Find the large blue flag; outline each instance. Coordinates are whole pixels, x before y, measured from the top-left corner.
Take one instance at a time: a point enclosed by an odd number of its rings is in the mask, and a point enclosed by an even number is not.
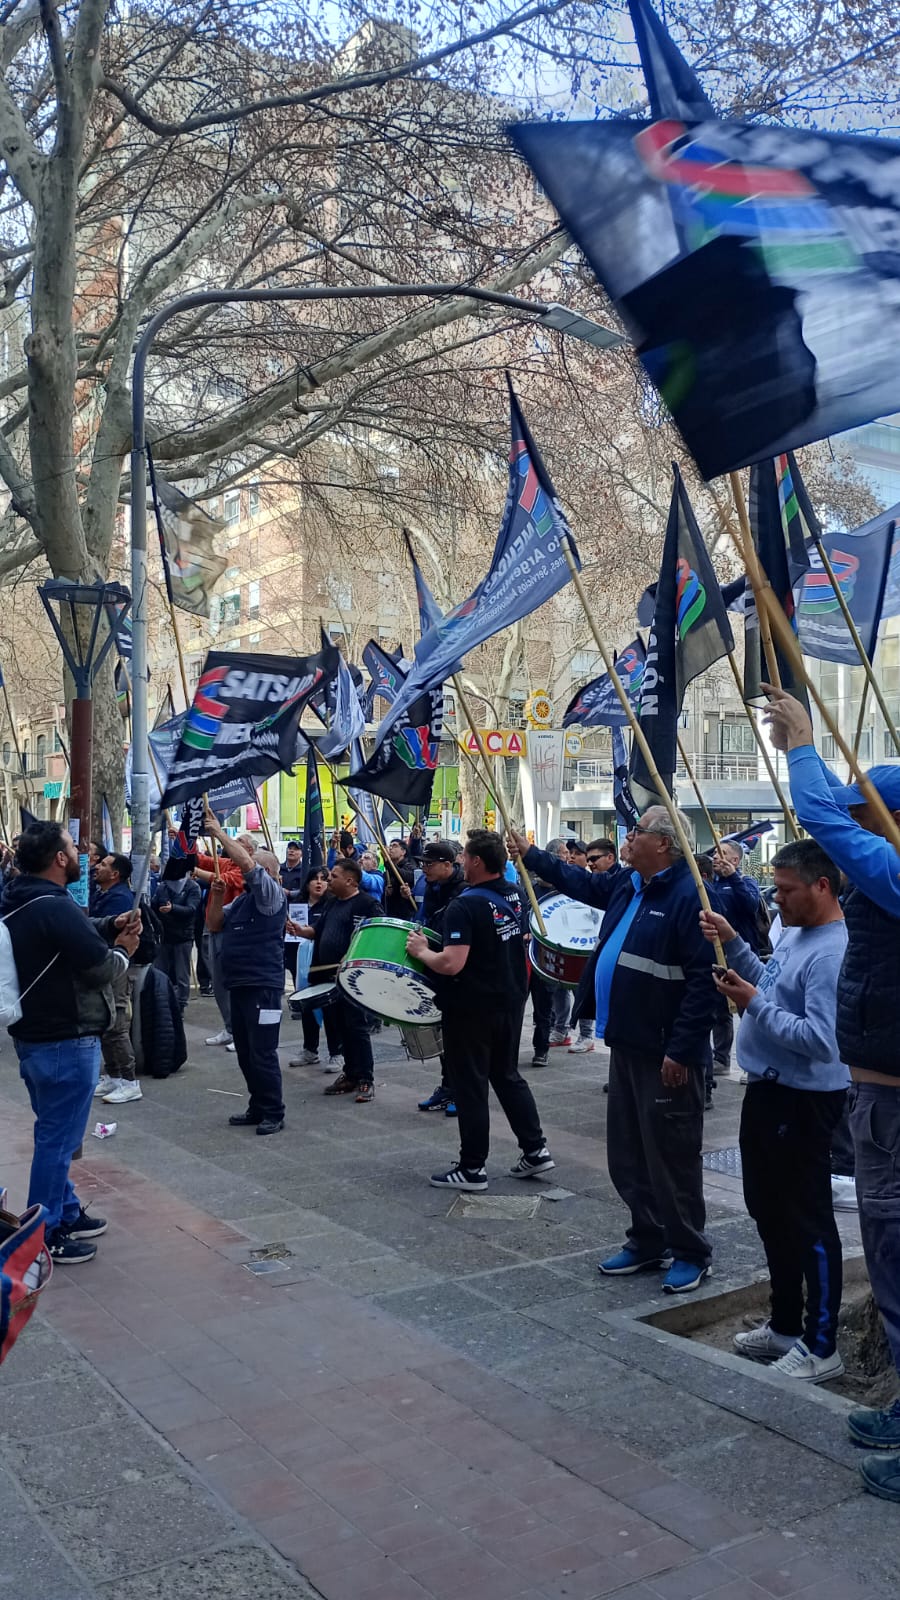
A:
[[[348,797],[354,805],[357,815],[357,833],[360,844],[367,849],[377,849],[380,843],[373,795],[367,791],[348,786]],[[361,742],[358,738],[351,746],[350,755],[350,765],[353,770],[359,770],[364,766],[365,758]]]
[[[846,134],[696,117],[693,107],[685,114],[646,121],[622,119],[515,124],[509,133],[622,315],[648,372],[707,479],[900,410],[900,322],[895,314],[900,274],[900,143]]]
[[[311,742],[307,751],[307,766],[301,865],[304,878],[312,871],[322,868],[325,863],[324,834],[324,813],[315,750]]]
[[[404,528],[403,536],[413,571],[419,615],[419,628],[420,636],[425,634],[442,620],[442,613],[421,570],[414,551],[409,533]]]
[[[874,657],[879,625],[885,611],[885,597],[895,546],[896,523],[879,518],[859,529],[846,533],[822,535],[822,544],[870,662]],[[794,592],[800,646],[806,656],[858,666],[859,656],[831,583],[817,552],[813,550],[810,557],[811,566]]]
[[[647,87],[650,113],[654,120],[670,117],[698,120],[714,117],[715,113],[696,76],[677,48],[651,5],[645,0],[629,0],[629,10]]]
[[[589,727],[606,726],[624,726],[628,721],[609,674],[603,674],[578,690],[567,708],[562,720],[562,727],[579,726]],[[638,710],[646,652],[641,639],[637,636],[615,659],[615,669],[633,707]]]
[[[366,691],[364,703],[366,719],[370,721],[374,713],[374,700],[379,697],[383,698],[389,706],[393,704],[405,680],[407,668],[401,664],[403,654],[402,647],[396,652],[390,653],[374,640],[370,640],[363,649],[362,660],[370,675],[370,682]]]
[[[425,692],[442,685],[464,656],[501,630],[522,619],[558,592],[570,579],[563,541],[568,537],[575,565],[580,568],[580,559],[552,483],[508,379],[511,414],[511,441],[507,500],[489,570],[474,592],[430,629],[416,645],[414,664],[379,733],[383,739],[406,709]]]
[[[634,830],[639,820],[639,810],[630,788],[628,772],[628,757],[623,728],[614,726],[612,730],[612,758],[614,782],[613,787],[615,810],[626,830]]]

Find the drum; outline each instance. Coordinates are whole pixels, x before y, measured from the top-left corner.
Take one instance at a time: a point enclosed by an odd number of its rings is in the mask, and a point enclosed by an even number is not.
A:
[[[406,941],[411,932],[422,931],[434,945],[439,944],[438,936],[416,924],[391,918],[372,918],[360,926],[353,936],[345,958],[338,971],[338,982],[343,993],[354,1002],[385,1020],[413,1026],[431,1025],[439,1021],[440,1013],[435,1001],[434,983],[420,962],[406,954]]]
[[[399,1030],[403,1044],[410,1059],[424,1062],[440,1055],[443,1049],[441,1026],[425,1025],[411,1026],[401,1025]]]
[[[318,1009],[322,1009],[334,1003],[337,998],[336,984],[332,982],[313,985],[296,991],[289,996],[289,1006],[291,1017],[295,1020],[299,1020]]]
[[[530,955],[533,966],[547,981],[572,989],[576,988],[597,941],[603,916],[600,910],[573,900],[560,893],[541,900],[540,907],[547,933],[541,935],[534,911],[530,920],[531,935]]]

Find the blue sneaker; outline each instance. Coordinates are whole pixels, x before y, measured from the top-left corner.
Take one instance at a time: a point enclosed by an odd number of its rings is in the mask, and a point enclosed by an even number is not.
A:
[[[849,1413],[847,1420],[850,1437],[854,1442],[876,1450],[900,1449],[900,1397],[885,1409],[862,1407],[856,1408]]]
[[[447,1117],[456,1117],[458,1114],[456,1104],[452,1099],[449,1099],[444,1102],[444,1112]]]
[[[642,1258],[633,1250],[627,1246],[613,1255],[598,1263],[598,1270],[601,1274],[614,1276],[619,1275],[629,1275],[647,1271],[657,1270],[670,1266],[672,1258],[668,1255],[660,1257]]]
[[[900,1502],[900,1454],[867,1455],[859,1465],[864,1488],[870,1493],[880,1498],[895,1502]]]
[[[418,1103],[418,1109],[423,1112],[440,1111],[445,1110],[450,1101],[449,1093],[440,1083],[428,1098]]]
[[[671,1294],[684,1293],[696,1290],[710,1274],[710,1267],[691,1262],[674,1260],[671,1265],[662,1285],[663,1291]]]

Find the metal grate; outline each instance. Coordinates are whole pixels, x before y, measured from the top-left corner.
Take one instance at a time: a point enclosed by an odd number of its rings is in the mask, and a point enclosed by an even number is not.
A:
[[[708,1170],[721,1174],[740,1178],[742,1174],[742,1166],[739,1146],[730,1146],[724,1148],[705,1152],[702,1157],[702,1166]]]

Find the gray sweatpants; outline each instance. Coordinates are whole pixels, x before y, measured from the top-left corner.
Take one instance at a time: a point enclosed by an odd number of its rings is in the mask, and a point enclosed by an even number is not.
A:
[[[607,1160],[611,1181],[632,1215],[627,1234],[627,1245],[643,1259],[661,1257],[668,1248],[676,1260],[707,1266],[711,1258],[711,1244],[704,1231],[706,1219],[701,1160],[704,1099],[703,1068],[690,1069],[687,1085],[669,1090],[661,1082],[661,1059],[615,1048],[611,1051],[607,1119]]]
[[[221,965],[221,954],[223,933],[208,931],[209,960],[214,996],[225,1027],[231,1033],[231,1006],[230,993],[223,981]]]
[[[894,1363],[900,1374],[900,1085],[896,1088],[881,1084],[857,1083],[851,1089],[850,1121],[856,1155],[856,1180],[861,1236],[873,1296],[883,1322]]]

